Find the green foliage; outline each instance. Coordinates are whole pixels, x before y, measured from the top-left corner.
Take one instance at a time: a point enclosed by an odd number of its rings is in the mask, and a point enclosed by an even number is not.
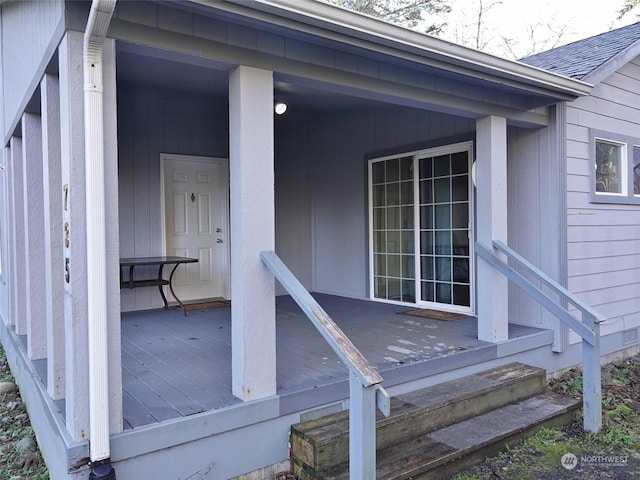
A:
[[[483,477],[478,474],[474,473],[464,473],[457,475],[454,480],[484,480],[484,477]]]
[[[581,373],[572,378],[569,382],[569,391],[568,393],[572,395],[582,395],[583,387],[583,377]]]
[[[629,384],[633,382],[635,379],[633,372],[628,368],[624,368],[617,374],[615,378],[619,381],[625,384]]]

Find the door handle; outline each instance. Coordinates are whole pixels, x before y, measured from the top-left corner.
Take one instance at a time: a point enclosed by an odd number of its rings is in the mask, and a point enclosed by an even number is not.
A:
[[[223,240],[219,238],[216,240],[216,244],[217,242],[218,244],[223,243]]]

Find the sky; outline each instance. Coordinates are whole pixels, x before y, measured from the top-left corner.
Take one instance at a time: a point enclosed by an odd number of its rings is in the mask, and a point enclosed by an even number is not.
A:
[[[617,14],[625,0],[448,0],[453,11],[447,17],[449,24],[445,33],[441,38],[475,47],[475,43],[478,6],[479,1],[483,2],[486,12],[483,21],[484,28],[481,34],[482,50],[509,58],[518,58],[531,54],[533,49],[540,51],[594,35],[638,21],[637,9],[626,15],[622,21],[616,21]],[[511,47],[506,49],[503,37],[511,39]]]

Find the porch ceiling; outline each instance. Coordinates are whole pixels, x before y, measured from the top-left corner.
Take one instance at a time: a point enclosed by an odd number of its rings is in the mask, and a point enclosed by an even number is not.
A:
[[[228,76],[232,65],[177,55],[149,48],[120,43],[117,50],[117,72],[119,81],[123,81],[170,90],[185,91],[226,102],[228,97]],[[314,88],[286,80],[276,73],[274,81],[275,97],[298,109],[306,111],[330,111],[353,110],[378,108],[389,104],[372,99],[344,94],[336,91]]]

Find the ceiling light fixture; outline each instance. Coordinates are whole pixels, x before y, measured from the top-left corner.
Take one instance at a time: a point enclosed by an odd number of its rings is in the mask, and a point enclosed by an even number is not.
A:
[[[285,113],[288,107],[287,104],[281,101],[276,101],[274,105],[274,110],[277,115],[281,115]]]

